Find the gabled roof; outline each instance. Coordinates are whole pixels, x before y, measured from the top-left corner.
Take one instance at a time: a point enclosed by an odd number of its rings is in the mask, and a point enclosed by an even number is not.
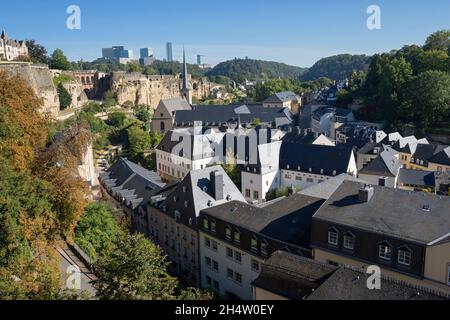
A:
[[[429,160],[429,162],[450,166],[450,147],[446,147],[446,148],[442,150],[437,153],[432,157]]]
[[[291,244],[303,247],[309,247],[311,222],[313,215],[323,203],[325,200],[298,194],[296,194],[275,202],[263,208],[235,201],[227,203],[217,207],[210,208],[206,208],[201,212],[203,213],[239,227]]]
[[[325,199],[329,199],[343,182],[346,180],[358,182],[363,183],[364,181],[360,179],[354,177],[348,174],[344,174],[344,173],[318,184],[312,186],[300,191],[299,193],[305,195],[318,198]]]
[[[283,103],[289,101],[296,101],[299,99],[297,95],[294,92],[290,91],[284,91],[286,92],[282,92],[276,93],[265,100],[264,103]]]
[[[170,114],[171,114],[176,111],[183,110],[192,110],[192,107],[184,97],[175,97],[177,98],[168,99],[164,99],[160,101],[160,104],[164,105]]]
[[[381,152],[378,157],[373,160],[362,169],[358,173],[372,175],[397,177],[399,170],[402,166],[402,165],[398,157],[398,153],[393,149],[387,146],[384,146],[384,151]]]
[[[345,181],[318,211],[313,218],[355,228],[419,243],[431,245],[436,240],[449,235],[450,227],[449,211],[450,205],[450,197],[442,197],[431,194],[374,186],[374,194],[369,202],[360,202],[358,195],[360,189],[364,188],[364,184],[349,181]]]
[[[435,187],[435,172],[426,171],[401,168],[399,173],[398,182],[400,184],[404,184],[418,186],[431,187]]]
[[[245,199],[221,166],[214,166],[200,170],[191,170],[188,174],[167,197],[159,206],[163,211],[173,217],[177,211],[181,214],[181,223],[195,227],[196,219],[202,209],[220,205],[232,201],[236,201],[245,202]],[[213,187],[210,180],[210,176],[211,172],[219,172],[223,177],[223,200],[215,200],[213,193]]]
[[[293,124],[294,117],[288,108],[265,108],[261,105],[248,105],[219,105],[215,106],[211,105],[205,106],[194,106],[192,110],[183,110],[176,112],[175,121],[175,126],[185,126],[194,124],[196,121],[202,123],[207,126],[219,126],[228,123],[235,123],[250,124],[254,119],[258,119],[263,123],[268,123],[277,127]]]
[[[112,196],[122,198],[126,203],[126,205],[134,209],[147,200],[165,186],[160,177],[154,172],[148,170],[124,158],[119,158],[108,170],[100,175],[100,180],[106,187]]]
[[[317,174],[321,174],[331,176],[335,176],[343,173],[347,173],[353,151],[351,146],[343,145],[339,145],[335,147],[331,146],[301,144],[289,142],[283,142],[280,153],[280,168],[289,170],[298,171],[309,172]]]
[[[278,251],[262,264],[261,272],[257,279],[253,282],[252,286],[271,292],[291,300],[440,300],[449,298],[448,294],[436,292],[429,289],[417,287],[397,280],[381,276],[381,290],[371,290],[366,286],[369,275],[365,271],[345,266],[336,267],[286,252]]]

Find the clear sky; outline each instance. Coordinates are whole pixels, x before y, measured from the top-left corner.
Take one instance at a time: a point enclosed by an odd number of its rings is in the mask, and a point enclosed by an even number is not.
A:
[[[204,62],[213,64],[236,57],[245,57],[277,61],[299,66],[309,67],[320,58],[340,53],[371,54],[398,48],[406,44],[423,44],[428,34],[440,29],[450,29],[450,0],[444,0],[271,0],[65,0],[24,0],[20,1],[2,1],[0,12],[0,28],[5,28],[11,38],[36,40],[47,47],[50,52],[56,48],[62,48],[70,59],[92,60],[101,56],[101,48],[116,45],[123,45],[139,54],[140,47],[153,47],[157,59],[165,56],[165,42],[173,41],[175,58],[180,60],[182,47],[186,46],[188,62],[194,62],[196,54],[205,54]],[[382,29],[369,31],[366,25],[368,5],[377,4],[381,9]],[[66,29],[67,7],[72,4],[81,7],[81,30],[70,30]]]

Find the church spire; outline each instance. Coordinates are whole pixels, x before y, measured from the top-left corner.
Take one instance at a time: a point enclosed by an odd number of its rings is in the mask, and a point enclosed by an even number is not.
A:
[[[189,85],[189,78],[186,61],[185,53],[185,49],[183,47],[183,90],[187,90],[190,88]]]
[[[192,104],[192,94],[189,83],[189,75],[188,73],[186,59],[185,54],[185,50],[183,47],[183,83],[181,92],[183,97],[185,97],[189,104]]]

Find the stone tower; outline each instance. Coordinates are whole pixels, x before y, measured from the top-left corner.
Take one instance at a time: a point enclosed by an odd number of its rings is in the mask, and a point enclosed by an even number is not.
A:
[[[192,91],[189,84],[189,76],[187,68],[186,60],[185,55],[185,51],[183,47],[183,84],[181,92],[183,97],[188,101],[188,103],[192,105]]]

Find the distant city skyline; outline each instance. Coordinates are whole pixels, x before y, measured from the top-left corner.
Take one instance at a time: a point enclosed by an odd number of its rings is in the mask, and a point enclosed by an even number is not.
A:
[[[5,2],[0,13],[0,28],[5,28],[13,39],[34,39],[45,46],[50,53],[57,48],[61,48],[71,60],[92,60],[101,57],[103,47],[123,46],[136,52],[145,47],[153,47],[155,58],[166,59],[166,42],[173,42],[173,59],[181,62],[183,45],[186,50],[186,58],[189,63],[196,63],[198,53],[205,56],[202,63],[214,64],[237,57],[276,61],[303,67],[309,67],[321,58],[341,53],[360,54],[373,54],[399,48],[407,44],[423,44],[428,35],[440,29],[450,29],[448,14],[450,10],[450,2],[446,0],[436,0],[431,2],[398,0],[399,1],[377,0],[376,4],[381,8],[382,30],[369,30],[366,25],[368,7],[374,4],[372,0],[350,0],[340,3],[330,0],[315,1],[279,0],[276,6],[270,0],[260,0],[257,5],[252,1],[229,0],[225,7],[222,2],[211,0],[198,0],[190,2],[188,7],[182,0],[173,0],[169,9],[166,3],[153,1],[129,0],[126,6],[107,6],[105,1],[77,0],[76,4],[81,8],[81,30],[70,30],[66,28],[67,8],[74,1],[64,0],[48,0],[44,4],[32,1],[22,2]]]

